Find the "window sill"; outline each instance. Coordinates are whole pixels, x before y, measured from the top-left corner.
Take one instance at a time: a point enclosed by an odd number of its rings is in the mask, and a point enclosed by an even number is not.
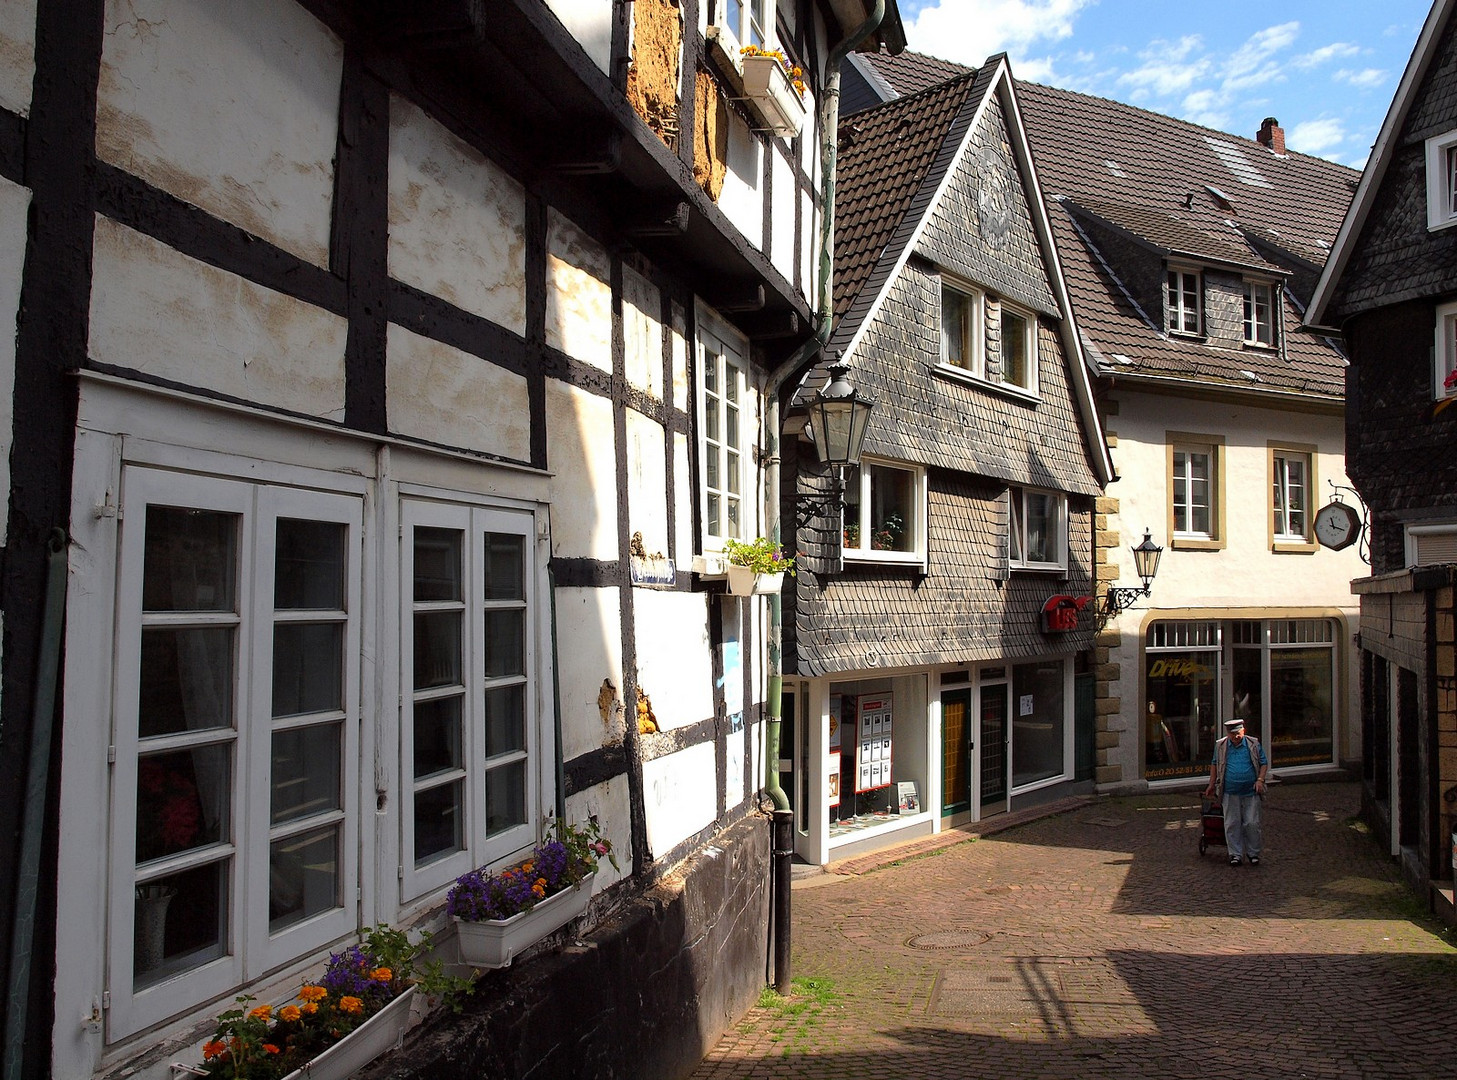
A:
[[[1032,564],[1010,563],[1009,570],[1013,573],[1022,573],[1046,575],[1067,575],[1067,566],[1055,564]]]
[[[1278,345],[1270,343],[1246,340],[1241,343],[1244,349],[1270,353],[1274,353],[1278,351]]]
[[[891,565],[924,568],[926,560],[924,552],[892,552],[871,550],[867,551],[856,549],[842,549],[842,562],[849,563]]]
[[[1311,554],[1320,549],[1318,543],[1294,539],[1285,540],[1277,538],[1272,544],[1272,553],[1279,554]]]
[[[1186,341],[1193,343],[1207,344],[1209,340],[1208,336],[1202,332],[1196,332],[1168,329],[1165,332],[1169,338]]]
[[[1222,550],[1226,545],[1224,540],[1213,538],[1181,537],[1175,536],[1170,541],[1170,545],[1176,550]]]
[[[1040,403],[1040,396],[1036,390],[1029,389],[1010,383],[989,380],[966,369],[941,362],[933,368],[933,374],[954,382],[997,393],[1034,405]]]
[[[1433,221],[1429,219],[1427,228],[1429,232],[1439,232],[1457,226],[1457,214],[1448,219],[1443,221]]]

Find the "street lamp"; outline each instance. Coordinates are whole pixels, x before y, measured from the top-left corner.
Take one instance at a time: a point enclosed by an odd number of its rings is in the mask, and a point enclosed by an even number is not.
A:
[[[1139,599],[1149,596],[1151,592],[1151,583],[1156,574],[1163,548],[1153,543],[1150,530],[1146,528],[1142,542],[1131,548],[1134,558],[1136,572],[1143,582],[1142,587],[1109,587],[1099,614],[1104,622],[1118,615]]]
[[[874,403],[862,397],[848,379],[848,365],[837,356],[829,367],[830,379],[809,403],[809,429],[820,461],[839,470],[859,462],[866,432],[868,418]]]

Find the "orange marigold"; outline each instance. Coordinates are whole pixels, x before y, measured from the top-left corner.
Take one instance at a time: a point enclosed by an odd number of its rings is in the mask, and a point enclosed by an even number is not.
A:
[[[304,985],[299,992],[299,997],[306,1002],[313,1002],[321,1000],[327,996],[327,991],[323,986],[309,985]]]
[[[392,968],[381,966],[373,971],[370,976],[372,980],[380,982],[390,982],[393,977]]]
[[[343,1012],[350,1014],[357,1014],[363,1012],[363,1001],[359,998],[355,996],[345,996],[340,999],[338,1007]]]
[[[318,1012],[318,1005],[313,1002],[308,1002],[301,1007],[301,1013],[312,1016]]]
[[[292,1023],[298,1021],[302,1012],[299,1007],[294,1005],[288,1005],[281,1008],[279,1012],[279,1017],[283,1021]]]
[[[252,1009],[248,1014],[250,1019],[258,1019],[266,1021],[270,1019],[272,1011],[271,1006],[265,1005],[261,1005]]]
[[[211,1040],[204,1043],[203,1050],[203,1055],[205,1059],[211,1059],[220,1056],[226,1051],[227,1047],[222,1041],[216,1040]]]
[[[265,1052],[275,1055],[281,1053],[280,1049],[276,1044],[266,1043],[261,1046]]]

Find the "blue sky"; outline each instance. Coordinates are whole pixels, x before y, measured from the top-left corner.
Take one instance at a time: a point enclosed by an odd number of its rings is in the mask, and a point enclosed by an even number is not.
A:
[[[1122,101],[1251,138],[1265,116],[1275,116],[1285,130],[1288,148],[1358,167],[1364,165],[1428,11],[1431,0],[1292,0],[1274,4],[1235,0],[1203,4],[1148,0],[899,0],[911,49],[974,66],[995,52],[1007,51],[1017,77]]]

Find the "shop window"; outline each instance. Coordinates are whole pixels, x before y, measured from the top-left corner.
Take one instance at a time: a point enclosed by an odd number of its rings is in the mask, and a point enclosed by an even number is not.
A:
[[[1170,511],[1169,532],[1173,546],[1177,548],[1207,548],[1223,546],[1223,439],[1206,436],[1188,436],[1171,432],[1167,434],[1169,479],[1168,494]]]
[[[1275,342],[1275,299],[1277,294],[1274,286],[1268,283],[1244,281],[1243,315],[1244,341],[1247,345],[1273,346]]]
[[[1166,308],[1166,327],[1172,333],[1201,334],[1201,276],[1197,271],[1171,270],[1167,273],[1165,298]]]
[[[705,325],[700,328],[698,377],[700,502],[704,552],[718,550],[726,539],[745,539],[751,507],[748,502],[752,441],[752,416],[748,410],[748,380],[743,347],[725,330],[714,330]],[[700,323],[708,321],[701,313]]]
[[[1457,223],[1457,131],[1450,131],[1427,139],[1425,143],[1425,161],[1428,229],[1433,231]]]
[[[859,467],[848,470],[844,498],[843,557],[848,560],[870,560],[919,563],[924,562],[926,553],[925,526],[925,471],[919,468],[864,459]]]
[[[1009,559],[1011,568],[1017,570],[1065,570],[1067,565],[1067,498],[1063,493],[1014,486],[1009,489]]]
[[[1435,331],[1433,395],[1436,400],[1457,396],[1457,302],[1437,305]]]
[[[1144,690],[1142,714],[1146,779],[1159,780],[1207,776],[1214,741],[1219,737],[1219,669],[1223,638],[1221,625],[1216,622],[1157,622],[1150,627],[1146,645]]]
[[[1068,771],[1068,746],[1070,695],[1068,687],[1068,665],[1065,659],[1057,658],[1012,665],[1012,729],[1011,748],[1013,789],[1018,789],[1043,781],[1065,778]]]

